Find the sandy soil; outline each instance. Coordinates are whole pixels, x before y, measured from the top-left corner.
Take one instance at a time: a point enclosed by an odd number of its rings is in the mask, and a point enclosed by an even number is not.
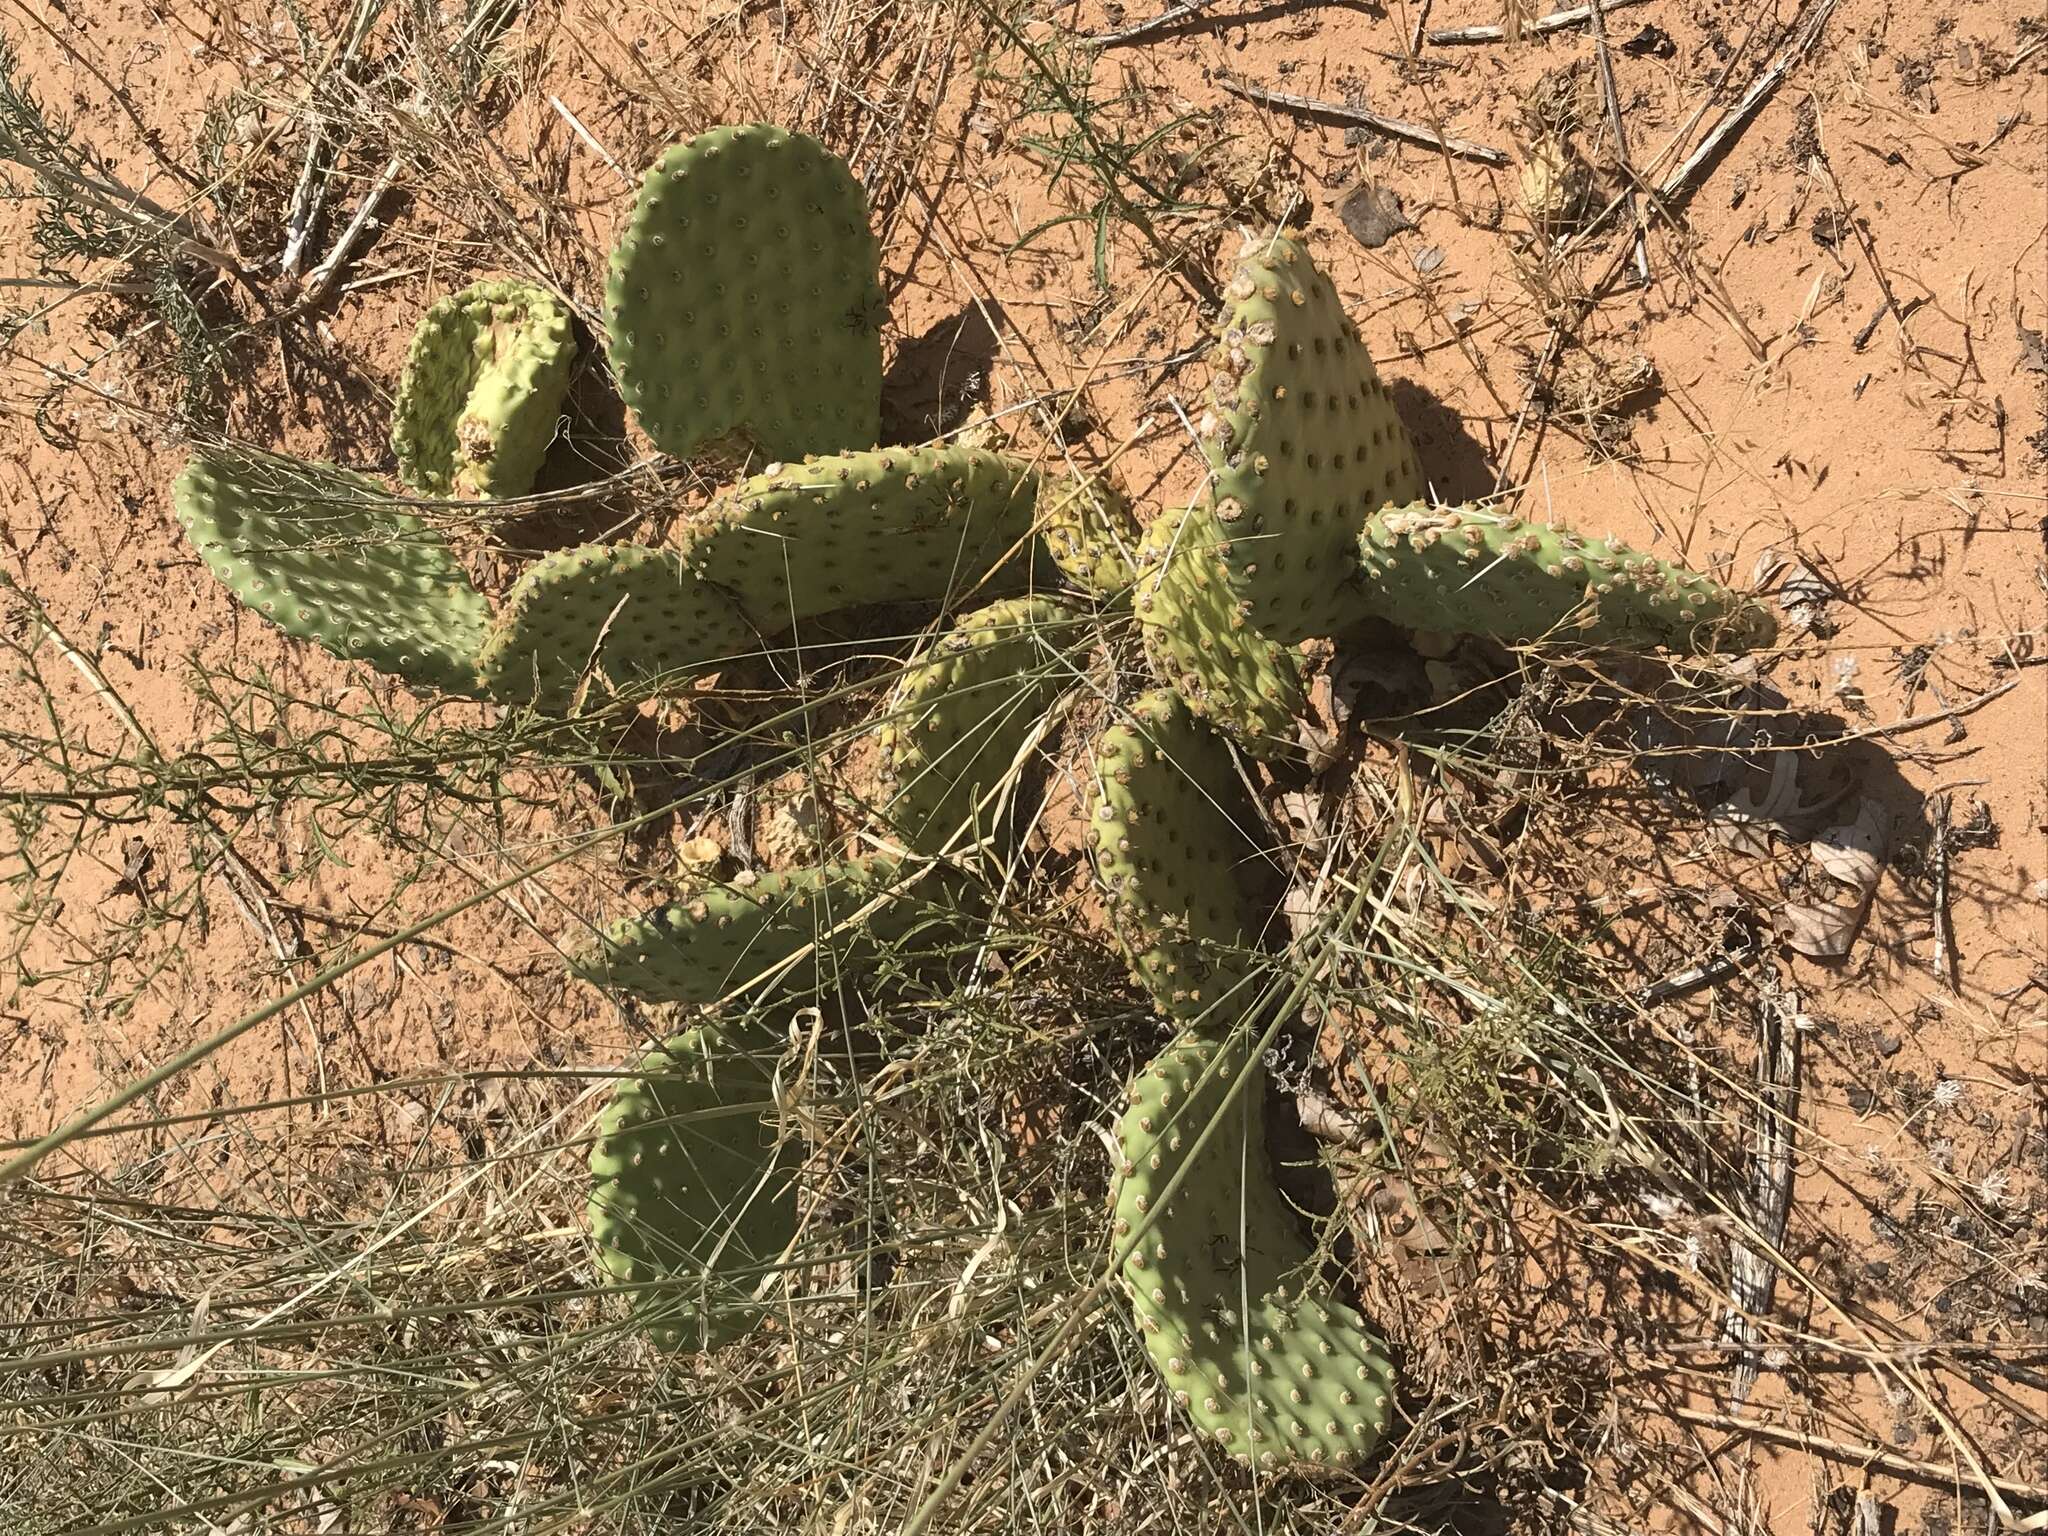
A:
[[[1796,1202],[1785,1254],[1813,1288],[1778,1287],[1781,1318],[1881,1353],[1965,1341],[2033,1360],[2047,1344],[2048,668],[2043,668],[2048,377],[2048,103],[2040,18],[2012,0],[1916,9],[1841,0],[1817,44],[1647,237],[1648,284],[1608,293],[1579,324],[1574,299],[1632,253],[1611,231],[1546,262],[1525,176],[1537,118],[1574,112],[1594,206],[1622,187],[1585,27],[1516,42],[1409,49],[1414,6],[1225,5],[1096,56],[1097,131],[1126,138],[1183,119],[1140,163],[1164,182],[1182,151],[1228,139],[1184,174],[1190,200],[1234,208],[1171,273],[1130,221],[1112,220],[1106,291],[1091,273],[1100,182],[1071,162],[1056,179],[1009,53],[977,55],[960,18],[877,15],[868,109],[823,92],[815,29],[752,3],[687,14],[548,3],[515,23],[492,151],[422,187],[403,171],[337,293],[310,307],[274,272],[304,70],[282,12],[94,1],[8,18],[21,72],[124,179],[168,203],[189,198],[164,162],[197,167],[211,109],[251,212],[223,221],[260,283],[204,291],[203,314],[251,323],[220,376],[228,436],[388,470],[383,423],[416,311],[514,252],[598,319],[604,253],[641,167],[668,140],[720,120],[761,115],[824,130],[870,180],[891,302],[892,411],[915,427],[980,380],[991,412],[1076,391],[1064,446],[1017,413],[1026,448],[1115,466],[1147,511],[1193,491],[1199,474],[1173,405],[1198,408],[1201,293],[1245,230],[1291,216],[1346,295],[1446,500],[1518,486],[1526,507],[1782,590],[1793,576],[1819,594],[1768,675],[1790,704],[1860,740],[1851,799],[1883,823],[1887,859],[1866,923],[1840,961],[1766,946],[1804,1043]],[[34,1137],[318,968],[499,876],[594,811],[590,786],[504,805],[495,844],[451,808],[428,812],[448,840],[385,837],[365,807],[261,795],[226,770],[207,797],[128,802],[117,826],[55,815],[30,838],[51,878],[8,864],[20,901],[0,983],[0,1137]],[[18,744],[62,737],[77,752],[165,758],[282,737],[300,741],[391,689],[270,630],[214,583],[171,521],[167,488],[185,451],[172,346],[134,302],[14,288],[0,455],[5,626],[43,681],[6,686],[7,789],[50,787]],[[1900,1531],[1986,1530],[1982,1483],[1959,1445],[2014,1485],[2048,1486],[2041,1381],[1924,1370],[1919,1400],[1864,1374],[1796,1375],[1772,1366],[1739,1408],[1726,1400],[1727,1356],[1711,1342],[1638,1396],[1693,1417],[1617,1424],[1616,1463],[1640,1466],[1653,1445],[1691,1465],[1633,1507],[1621,1474],[1596,1514],[1665,1529],[1843,1531],[1867,1491]],[[235,1042],[156,1094],[158,1111],[289,1096],[432,1070],[617,1058],[633,1027],[562,973],[555,936],[663,872],[667,844],[612,877],[567,872],[503,892]],[[1654,0],[1607,18],[1630,165],[1661,181],[1703,110],[1715,116],[1763,56],[1760,14],[1713,0]],[[1521,896],[1558,906],[1735,880],[1764,917],[1814,894],[1803,840],[1771,837],[1738,857],[1697,829],[1683,846],[1611,845]],[[1245,101],[1226,78],[1405,119],[1504,151],[1504,170]],[[584,444],[550,467],[563,480],[627,444],[595,361],[578,385]],[[1087,4],[1015,22],[1033,47],[1140,20],[1141,8]],[[1584,1294],[1564,1308],[1626,1359],[1635,1297]],[[1694,926],[1646,923],[1636,983],[1692,964]],[[349,151],[319,244],[358,202],[386,150]],[[1813,1452],[1800,1437],[1880,1446],[1953,1482]],[[38,275],[27,202],[0,211],[10,276]],[[1369,249],[1338,213],[1376,197],[1408,226]],[[262,671],[299,703],[237,703],[223,676]],[[1485,6],[1444,0],[1427,30],[1499,22]],[[1750,1023],[1706,1008],[1687,1019],[1740,1036]]]

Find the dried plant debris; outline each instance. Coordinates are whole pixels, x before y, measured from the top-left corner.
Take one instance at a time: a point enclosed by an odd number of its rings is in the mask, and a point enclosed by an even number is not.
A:
[[[1891,817],[1877,802],[1866,797],[1858,805],[1854,817],[1817,833],[1810,846],[1811,863],[1821,875],[1846,891],[1846,898],[1828,902],[1787,902],[1778,912],[1775,925],[1780,940],[1803,955],[1818,959],[1839,959],[1848,953],[1861,929],[1885,867],[1889,850]]]

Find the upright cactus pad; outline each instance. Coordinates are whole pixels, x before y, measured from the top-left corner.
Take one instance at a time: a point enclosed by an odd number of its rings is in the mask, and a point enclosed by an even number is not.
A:
[[[202,451],[194,454],[173,486],[174,513],[210,569],[238,598],[295,637],[313,639],[339,658],[365,660],[416,685],[463,693],[477,691],[476,660],[490,611],[437,531],[393,503],[387,491],[364,476],[334,467],[256,456],[230,456]]]
[[[1629,548],[1613,538],[1586,539],[1568,531],[1485,508],[1415,504],[1382,510],[1370,519],[1359,542],[1368,609],[1410,627],[1525,641],[1548,637],[1594,645],[1665,647],[1680,651],[1738,650],[1771,644],[1776,626],[1763,606],[1700,574]]]
[[[759,642],[728,597],[698,579],[675,551],[628,545],[593,545],[552,553],[528,568],[515,583],[484,645],[477,665],[485,688],[494,698],[559,713],[569,707],[584,676],[593,669],[621,687],[655,677],[679,678],[714,669],[722,662],[759,651]]]
[[[1251,1058],[1252,1034],[1240,1030],[1221,1040],[1204,1032],[1186,1035],[1134,1079],[1117,1133],[1119,1163],[1114,1194],[1113,1239],[1144,1345],[1177,1404],[1195,1424],[1237,1456],[1271,1470],[1295,1464],[1332,1469],[1352,1465],[1377,1447],[1391,1418],[1394,1378],[1383,1345],[1317,1275],[1314,1258],[1275,1185],[1264,1139],[1264,1071]]]
[[[1261,820],[1243,788],[1224,742],[1194,719],[1180,697],[1162,689],[1133,702],[1126,720],[1104,732],[1097,744],[1087,837],[1114,927],[1139,979],[1168,1017],[1223,1024],[1240,1016],[1253,1002],[1267,873],[1262,847]]]
[[[1227,544],[1220,554],[1249,620],[1276,641],[1289,644],[1340,630],[1357,618],[1357,537],[1366,517],[1382,504],[1412,501],[1422,490],[1412,443],[1333,287],[1293,239],[1274,235],[1244,257],[1226,291],[1227,307],[1214,359],[1214,402],[1202,425],[1203,446],[1212,470],[1211,504]]]
[[[796,1154],[777,1137],[769,1063],[740,1051],[715,1031],[697,1028],[654,1048],[619,1086],[601,1117],[589,1161],[592,1181],[587,1213],[600,1266],[617,1283],[636,1287],[634,1305],[656,1342],[683,1351],[712,1346],[750,1330],[762,1313],[754,1296],[797,1232]]]
[[[1125,594],[1133,583],[1141,531],[1124,498],[1105,478],[1093,476],[1079,480],[1050,474],[1043,476],[1037,522],[1049,556],[1062,575],[1080,591],[1106,602]]]
[[[1090,642],[1078,614],[1053,600],[1033,597],[1001,601],[966,617],[902,676],[880,736],[895,787],[887,817],[908,846],[924,852],[938,853],[973,815],[982,797],[997,785],[1044,714],[1074,680],[1072,653]]]
[[[1021,462],[986,451],[940,446],[839,454],[770,468],[719,499],[685,541],[684,555],[695,574],[725,590],[763,634],[779,634],[823,613],[859,605],[906,600],[954,600],[966,594],[1013,550],[1028,541],[1037,491],[1036,474]]]
[[[845,164],[809,137],[768,124],[717,128],[668,150],[648,173],[612,256],[607,294],[610,353],[624,398],[657,446],[686,457],[714,438],[739,433],[771,459],[870,447],[879,435],[882,297],[864,193]]]
[[[569,312],[555,296],[532,284],[514,280],[482,281],[431,306],[414,334],[396,401],[391,439],[403,482],[423,495],[469,498],[511,498],[529,493],[556,429],[576,347]]]
[[[1220,539],[1208,509],[1168,510],[1148,526],[1140,551],[1141,574],[1134,604],[1145,649],[1155,671],[1180,694],[1191,712],[1224,732],[1255,757],[1272,758],[1292,749],[1305,703],[1300,654],[1263,636],[1244,616],[1216,552]]]
[[[649,913],[613,924],[569,962],[574,975],[660,1002],[710,1003],[777,968],[776,994],[805,994],[849,971],[860,982],[878,947],[900,941],[924,923],[947,917],[954,888],[929,877],[909,890],[889,895],[873,913],[848,921],[906,873],[898,861],[886,855],[871,855],[814,868],[760,875],[751,885],[718,885]],[[822,968],[819,953],[832,957]]]

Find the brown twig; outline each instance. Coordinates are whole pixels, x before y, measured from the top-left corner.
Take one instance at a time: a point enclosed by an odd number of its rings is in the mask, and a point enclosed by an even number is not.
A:
[[[1949,884],[1951,800],[1949,793],[1940,793],[1929,799],[1929,810],[1933,828],[1929,861],[1933,880],[1933,951],[1930,962],[1934,976],[1952,994],[1958,989],[1953,947]]]
[[[1678,203],[1688,197],[1700,178],[1780,84],[1787,73],[1816,42],[1838,0],[1811,0],[1772,60],[1733,107],[1713,127],[1690,154],[1659,187],[1657,195],[1667,203]]]
[[[1444,46],[1493,43],[1507,40],[1507,29],[1498,25],[1477,25],[1461,28],[1436,30],[1425,33],[1426,39],[1431,45]],[[1592,6],[1581,6],[1555,12],[1522,25],[1519,30],[1521,37],[1540,35],[1585,23],[1592,19],[1594,12]],[[1611,11],[1632,5],[1647,3],[1647,0],[1604,0],[1601,10]]]
[[[1439,134],[1424,126],[1379,115],[1368,110],[1245,84],[1227,75],[1218,74],[1217,81],[1224,90],[1255,103],[1305,115],[1325,117],[1344,124],[1368,129],[1381,135],[1469,159],[1496,168],[1506,168],[1510,158],[1500,150],[1470,141]]]
[[[1849,1461],[1908,1480],[1954,1487],[1957,1480],[1954,1467],[1903,1457],[1876,1447],[1839,1441],[1760,1421],[1672,1406],[1665,1410],[1678,1420],[1734,1433],[1750,1435],[1831,1458]],[[2028,1502],[2048,1502],[2048,1487],[1986,1475],[1982,1481],[2002,1495]],[[2045,1522],[2019,1525],[2015,1529],[2041,1530]]]
[[[1210,6],[1215,0],[1185,0],[1180,4],[1122,28],[1090,36],[1083,40],[1087,46],[1099,48],[1117,47],[1141,40],[1176,23],[1198,15]]]
[[[1613,0],[1593,0],[1588,9],[1603,98],[1610,130],[1613,136],[1615,158],[1626,188],[1623,195],[1627,219],[1634,226],[1633,253],[1638,285],[1647,286],[1650,280],[1647,255],[1646,228],[1637,208],[1635,181],[1604,20],[1604,12]]]
[[[1758,1379],[1760,1363],[1758,1319],[1770,1315],[1777,1272],[1765,1253],[1744,1239],[1751,1229],[1763,1235],[1768,1251],[1784,1248],[1795,1172],[1792,1153],[1798,1118],[1799,1070],[1798,997],[1781,991],[1766,975],[1766,991],[1756,1011],[1759,1026],[1758,1069],[1754,1158],[1744,1222],[1730,1238],[1730,1284],[1735,1305],[1724,1320],[1724,1331],[1735,1341],[1751,1346],[1738,1358],[1729,1399],[1732,1407],[1741,1408]]]

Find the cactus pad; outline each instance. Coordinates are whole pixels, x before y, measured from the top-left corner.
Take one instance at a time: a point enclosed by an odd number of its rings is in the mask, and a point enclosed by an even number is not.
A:
[[[882,297],[864,193],[844,163],[806,135],[766,124],[720,127],[669,149],[649,171],[611,259],[607,296],[610,353],[624,398],[656,445],[686,457],[710,440],[738,432],[771,459],[868,447],[879,435]]]
[[[1294,1464],[1338,1469],[1361,1460],[1378,1445],[1392,1416],[1392,1369],[1382,1346],[1355,1311],[1330,1293],[1275,1184],[1264,1138],[1264,1069],[1250,1066],[1255,1035],[1240,1030],[1222,1041],[1201,1033],[1184,1037],[1134,1078],[1117,1132],[1119,1165],[1114,1195],[1113,1239],[1143,1342],[1177,1404],[1195,1424],[1234,1454],[1270,1470]],[[1169,1200],[1165,1189],[1177,1175],[1185,1175]]]
[[[1200,432],[1212,473],[1211,505],[1227,543],[1219,553],[1249,620],[1275,640],[1287,644],[1341,630],[1358,616],[1356,574],[1358,533],[1366,517],[1383,503],[1412,501],[1422,490],[1411,441],[1334,289],[1295,240],[1277,235],[1245,255],[1226,291],[1227,306],[1214,358],[1213,405]]]
[[[929,877],[913,888],[890,896],[877,910],[851,923],[849,919],[906,873],[898,861],[886,855],[871,855],[819,867],[759,875],[751,885],[721,884],[651,912],[613,924],[569,962],[574,975],[660,1002],[712,1003],[764,973],[792,961],[776,978],[776,993],[806,993],[831,983],[837,972],[869,966],[879,946],[901,940],[921,925],[953,910],[935,906],[951,888]],[[830,953],[836,963],[820,972],[818,952]]]
[[[681,1351],[714,1345],[748,1331],[763,1310],[753,1295],[797,1233],[796,1156],[776,1135],[770,1064],[740,1051],[712,1030],[698,1028],[654,1048],[619,1086],[600,1118],[590,1160],[589,1224],[601,1268],[620,1284],[649,1287],[634,1294],[635,1308],[658,1343]]]
[[[195,452],[173,487],[174,513],[210,569],[238,598],[295,637],[313,639],[340,658],[366,660],[415,684],[464,693],[477,691],[476,659],[490,611],[437,531],[393,503],[384,489],[364,476],[334,467],[272,458]]]
[[[1148,526],[1140,551],[1141,574],[1134,604],[1146,652],[1156,673],[1179,693],[1192,713],[1227,733],[1247,752],[1264,759],[1290,751],[1296,739],[1296,720],[1306,709],[1300,655],[1263,635],[1245,619],[1216,554],[1215,523],[1205,507],[1182,512],[1169,510]]]
[[[1049,475],[1043,477],[1037,520],[1048,554],[1062,575],[1084,593],[1101,600],[1111,600],[1128,591],[1136,573],[1136,554],[1142,533],[1123,496],[1105,479],[1096,476],[1078,480]]]
[[[1169,1018],[1198,1021],[1220,1004],[1230,1020],[1249,1007],[1265,887],[1258,818],[1223,741],[1195,720],[1180,697],[1162,689],[1133,702],[1127,720],[1105,731],[1098,741],[1087,838],[1115,929],[1137,976]]]
[[[529,493],[556,428],[576,346],[567,307],[543,288],[515,280],[483,281],[434,304],[422,319],[410,347],[395,406],[392,439],[402,481],[421,494],[470,498],[518,497]]]
[[[839,454],[771,468],[719,498],[684,543],[684,555],[695,574],[725,590],[763,634],[780,634],[820,614],[859,605],[908,600],[951,600],[966,593],[1029,536],[1037,488],[1035,473],[1022,463],[990,452],[951,447],[922,447]]]
[[[904,675],[896,688],[881,741],[895,785],[888,816],[908,846],[925,852],[938,852],[974,813],[982,796],[994,789],[1052,703],[1074,680],[1071,652],[1089,642],[1076,612],[1046,598],[1019,598],[996,603],[965,618]]]
[[[572,705],[580,679],[594,665],[616,685],[627,686],[651,677],[676,677],[715,669],[721,662],[759,651],[759,643],[728,597],[697,579],[676,552],[637,546],[592,545],[552,553],[528,568],[514,585],[483,646],[477,668],[491,696],[557,713]]]
[[[1416,505],[1385,509],[1371,517],[1359,542],[1368,609],[1406,626],[1526,642],[1547,636],[1594,645],[1666,647],[1681,651],[1736,650],[1771,644],[1776,628],[1766,609],[1704,575],[1630,549],[1612,538],[1592,539],[1486,508]]]

